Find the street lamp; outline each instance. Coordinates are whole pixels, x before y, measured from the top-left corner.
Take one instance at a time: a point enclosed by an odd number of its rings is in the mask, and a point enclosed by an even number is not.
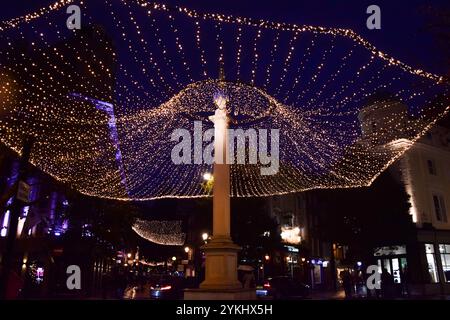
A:
[[[265,256],[265,260],[267,261],[270,260],[270,257],[267,253]]]
[[[178,259],[174,256],[170,259],[172,259],[172,261],[176,261]]]
[[[204,242],[205,241],[206,242],[209,236],[208,233],[206,233],[206,232],[202,234],[202,238]]]
[[[207,172],[203,174],[203,179],[206,181],[211,181],[213,179],[213,175],[211,173]]]
[[[185,252],[188,253],[189,253],[190,249],[187,245],[184,249]]]

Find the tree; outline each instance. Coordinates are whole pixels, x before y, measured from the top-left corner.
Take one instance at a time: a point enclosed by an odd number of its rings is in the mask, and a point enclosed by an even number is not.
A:
[[[350,259],[371,259],[373,248],[380,245],[387,244],[406,243],[413,229],[413,225],[409,211],[409,196],[404,189],[403,185],[394,178],[389,171],[384,171],[374,182],[370,187],[333,190],[324,190],[317,192],[319,206],[318,211],[320,223],[320,235],[323,239],[332,243],[338,243],[349,246]]]

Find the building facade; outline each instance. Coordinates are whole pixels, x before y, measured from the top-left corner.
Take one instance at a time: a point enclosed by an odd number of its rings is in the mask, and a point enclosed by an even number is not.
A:
[[[435,294],[450,294],[450,215],[448,211],[450,203],[450,131],[444,120],[430,127],[425,135],[415,141],[405,138],[409,131],[414,130],[414,123],[421,120],[408,118],[406,106],[394,100],[389,99],[378,105],[371,105],[361,110],[360,119],[363,136],[363,142],[372,144],[377,148],[385,148],[394,152],[407,150],[388,169],[398,182],[402,183],[409,198],[410,207],[409,212],[415,229],[408,238],[394,243],[384,243],[378,247],[374,248],[374,258],[380,269],[384,268],[393,275],[394,281],[406,288],[410,294],[424,295]],[[394,128],[388,123],[389,119],[395,119],[396,123]]]

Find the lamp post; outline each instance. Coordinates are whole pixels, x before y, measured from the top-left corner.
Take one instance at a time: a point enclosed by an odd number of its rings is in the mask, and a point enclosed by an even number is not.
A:
[[[189,262],[193,260],[192,258],[193,254],[193,249],[187,246],[184,249],[184,250],[187,255],[187,259]]]

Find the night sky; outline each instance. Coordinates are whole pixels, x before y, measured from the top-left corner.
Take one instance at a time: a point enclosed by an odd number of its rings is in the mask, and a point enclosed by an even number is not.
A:
[[[425,8],[430,7],[441,9],[450,7],[450,2],[446,0],[438,0],[428,1],[424,0],[380,1],[340,1],[336,0],[296,1],[279,0],[275,1],[210,0],[165,0],[160,3],[183,6],[205,12],[213,12],[267,19],[276,21],[333,27],[351,28],[382,50],[410,65],[440,74],[446,73],[443,63],[443,54],[436,45],[430,33],[425,29],[427,22],[432,19],[425,13]],[[53,0],[29,1],[3,0],[0,15],[0,19],[3,20],[15,17],[54,2]],[[366,9],[369,4],[376,4],[381,7],[382,19],[382,30],[368,30],[365,25],[367,17]]]

